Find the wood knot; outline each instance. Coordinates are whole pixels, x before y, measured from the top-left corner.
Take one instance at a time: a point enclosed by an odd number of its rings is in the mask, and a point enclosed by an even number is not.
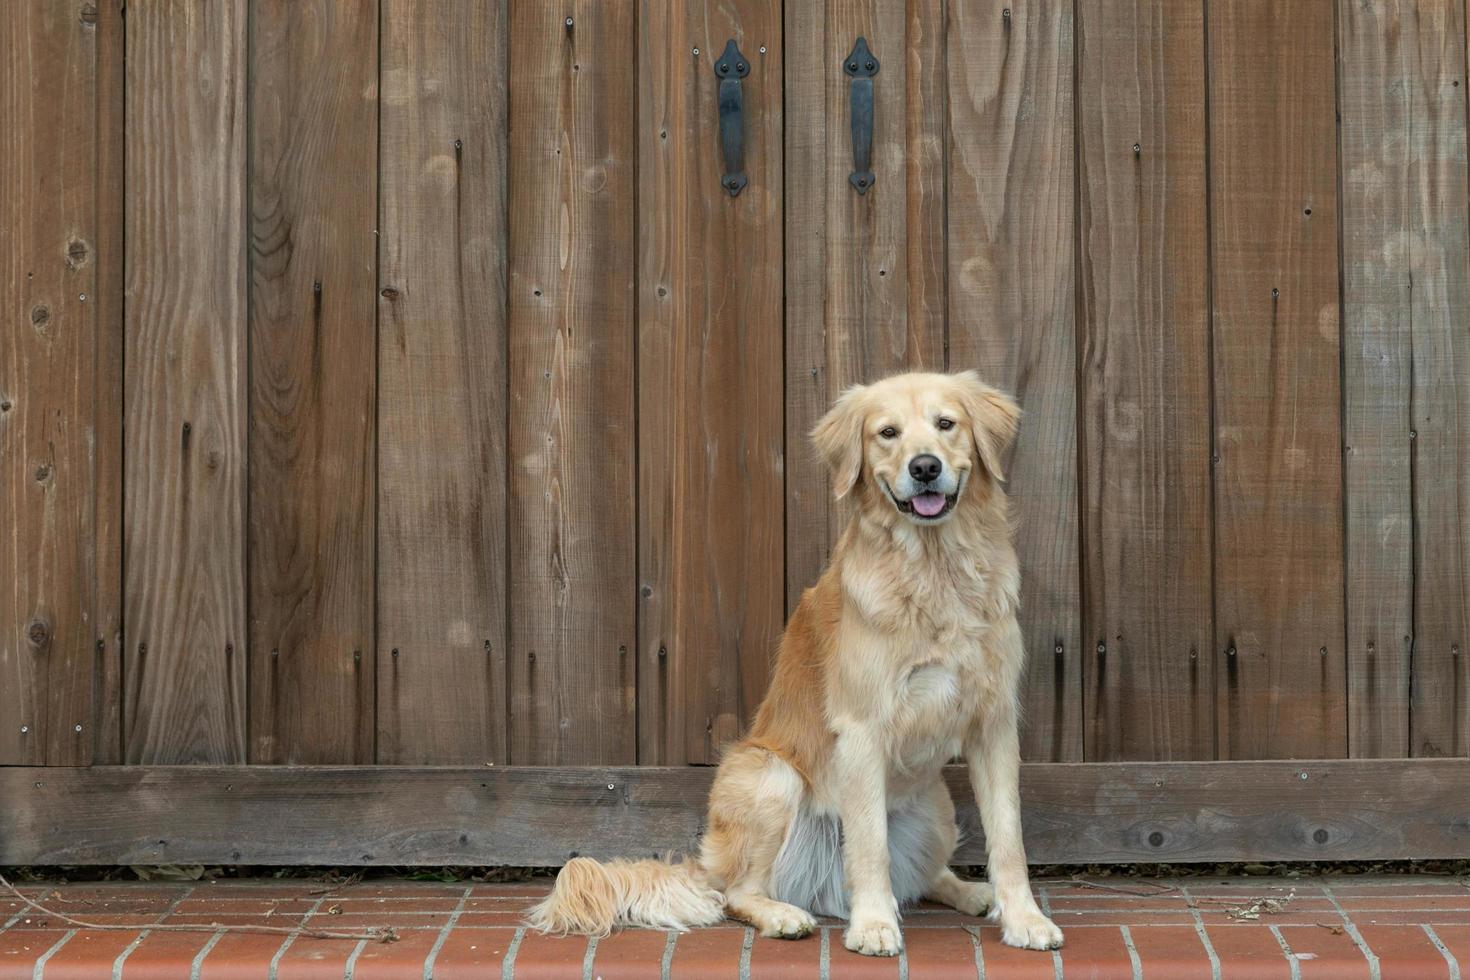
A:
[[[80,21],[84,24],[89,25],[95,25],[98,19],[98,9],[95,4],[87,3],[81,7],[79,15]]]
[[[380,291],[380,295],[384,298],[390,301],[396,300],[399,296],[399,290],[390,286],[389,287],[385,287]]]
[[[49,321],[51,314],[49,308],[44,305],[37,305],[31,312],[30,316],[32,324],[39,330],[42,330]]]
[[[35,471],[35,478],[37,482],[45,482],[51,474],[51,470],[49,464],[40,464]]]
[[[90,250],[88,244],[80,239],[73,239],[68,242],[67,251],[67,263],[71,269],[76,270],[86,263]]]
[[[49,628],[43,621],[37,620],[28,625],[27,637],[32,646],[39,648],[46,646],[50,638]]]

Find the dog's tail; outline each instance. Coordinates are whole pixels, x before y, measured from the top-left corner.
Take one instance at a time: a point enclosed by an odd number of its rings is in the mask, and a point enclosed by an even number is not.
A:
[[[581,857],[570,860],[560,873],[549,896],[527,912],[527,925],[541,933],[604,936],[614,929],[629,927],[683,931],[695,926],[712,925],[724,919],[725,896],[711,885],[698,864],[691,861],[676,863],[654,860],[600,862]]]

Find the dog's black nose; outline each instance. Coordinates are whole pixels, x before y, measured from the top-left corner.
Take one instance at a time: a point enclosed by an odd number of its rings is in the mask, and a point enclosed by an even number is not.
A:
[[[908,470],[910,474],[916,481],[929,482],[938,478],[943,471],[943,463],[939,458],[931,454],[923,454],[913,458],[908,465]]]

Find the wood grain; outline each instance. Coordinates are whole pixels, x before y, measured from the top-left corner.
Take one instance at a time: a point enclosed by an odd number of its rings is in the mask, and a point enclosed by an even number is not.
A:
[[[127,144],[126,401],[127,453],[125,460],[126,675],[125,760],[133,764],[229,763],[246,761],[245,505],[247,448],[245,191],[246,4],[239,0],[210,13],[181,1],[132,9],[128,17]],[[196,84],[201,63],[212,65],[210,91]]]
[[[1342,249],[1345,554],[1350,755],[1361,757],[1409,755],[1409,670],[1412,661],[1414,528],[1411,471],[1413,246],[1421,189],[1412,178],[1413,159],[1425,146],[1412,146],[1412,134],[1430,121],[1415,97],[1419,39],[1414,36],[1413,2],[1365,5],[1348,2],[1338,4],[1340,146]]]
[[[1136,5],[1091,4],[1078,14],[1079,276],[1082,515],[1085,741],[1088,760],[1214,758],[1214,663],[1212,630],[1208,283],[1205,142],[1204,24],[1201,5],[1191,0],[1154,0]]]
[[[95,764],[120,764],[123,760],[123,652],[124,450],[125,261],[126,151],[126,75],[123,0],[106,0],[96,4],[96,60],[97,220],[95,432],[95,563],[93,712],[91,761]]]
[[[828,0],[827,5],[797,4],[786,7],[787,58],[785,87],[787,184],[787,415],[787,609],[820,574],[831,546],[851,516],[850,504],[832,502],[830,478],[810,447],[808,434],[842,388],[908,369],[940,370],[944,364],[946,266],[944,259],[944,20],[938,0],[899,5],[859,0]],[[881,66],[874,80],[873,187],[862,196],[849,183],[854,158],[850,132],[850,80],[841,65],[861,35]]]
[[[949,95],[948,284],[950,370],[976,368],[988,381],[1016,395],[1024,411],[1018,442],[1006,471],[1019,526],[1017,545],[1022,571],[1022,622],[1030,663],[1024,700],[1023,758],[1039,761],[1080,760],[1083,752],[1077,451],[1074,217],[1073,48],[1072,4],[1058,0],[988,0],[949,4],[946,50]]]
[[[1411,289],[1409,316],[1412,338],[1412,453],[1415,543],[1415,617],[1410,755],[1470,755],[1470,283],[1470,262],[1466,135],[1467,116],[1466,23],[1463,6],[1443,0],[1402,3],[1406,19],[1403,44],[1409,61],[1404,84],[1410,104],[1409,166],[1402,177],[1410,189],[1411,205],[1401,241],[1407,239]]]
[[[1217,673],[1219,748],[1221,758],[1330,757],[1346,754],[1347,740],[1343,586],[1334,47],[1333,5],[1317,0],[1280,5],[1248,0],[1214,0],[1208,10],[1213,298],[1213,365],[1216,453],[1216,643],[1223,653]]]
[[[506,762],[505,684],[506,576],[506,243],[507,5],[455,0],[384,0],[381,7],[380,232],[377,444],[377,762],[390,764]]]
[[[82,765],[91,760],[94,576],[94,477],[97,242],[96,23],[81,18],[78,6],[35,0],[14,0],[0,10],[0,220],[0,524],[0,764]]]
[[[250,760],[282,763],[371,762],[374,756],[374,710],[375,372],[378,26],[377,0],[257,0],[253,8],[250,255],[251,421],[250,446]]]
[[[0,864],[232,864],[556,866],[575,854],[605,858],[691,852],[698,841],[713,770],[707,767],[546,768],[526,767],[178,767],[0,768]],[[1020,784],[1027,856],[1035,863],[1086,863],[1450,859],[1470,856],[1466,801],[1470,799],[1470,759],[1212,763],[1024,764]],[[944,774],[967,836],[954,857],[957,864],[984,863],[984,842],[963,767],[950,767]]]
[[[783,619],[783,270],[782,38],[781,5],[773,0],[740,0],[719,6],[648,2],[642,4],[638,30],[639,168],[638,372],[639,480],[639,761],[647,763],[714,762],[722,745],[736,736],[762,697]],[[752,67],[743,82],[746,186],[734,199],[722,189],[714,63],[732,36]]]
[[[634,321],[636,81],[634,7],[631,0],[584,0],[566,6],[516,5],[511,17],[510,259],[510,519],[511,639],[509,673],[510,759],[517,764],[604,764],[636,761],[636,458]]]

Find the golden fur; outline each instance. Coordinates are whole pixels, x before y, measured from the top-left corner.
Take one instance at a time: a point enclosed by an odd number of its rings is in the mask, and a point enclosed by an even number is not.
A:
[[[903,945],[897,915],[902,904],[927,897],[974,915],[991,909],[1008,944],[1042,950],[1059,947],[1063,935],[1039,910],[1030,891],[1019,818],[1017,697],[1025,653],[1015,615],[1020,580],[1001,482],[1003,457],[1016,432],[1019,411],[1012,399],[965,373],[901,375],[846,391],[813,431],[813,441],[832,473],[837,497],[853,496],[857,508],[820,580],[805,592],[784,633],[769,690],[746,737],[728,750],[715,777],[698,865],[572,861],[528,921],[544,931],[598,934],[623,925],[678,929],[717,921],[725,914],[749,922],[768,936],[798,938],[813,930],[812,911],[848,917],[845,946],[868,955],[895,955]],[[962,882],[947,867],[956,842],[953,804],[940,779],[940,767],[955,757],[968,761],[989,849],[988,883]],[[926,520],[907,491],[937,500],[925,487],[943,489],[948,510]],[[924,483],[911,473],[920,456],[942,462],[943,478]]]

